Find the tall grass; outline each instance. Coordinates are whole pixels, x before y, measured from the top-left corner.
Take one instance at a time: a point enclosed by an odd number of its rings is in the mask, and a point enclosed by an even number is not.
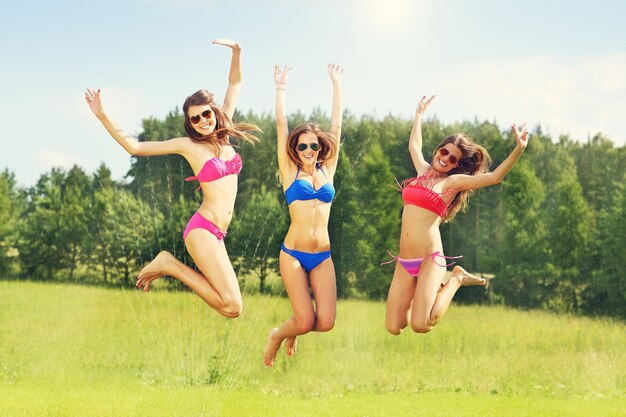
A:
[[[0,282],[0,402],[9,410],[25,410],[28,397],[32,408],[43,397],[57,405],[51,415],[64,415],[62,410],[78,410],[72,401],[96,401],[82,410],[109,410],[110,402],[132,400],[153,393],[165,404],[185,403],[175,410],[192,409],[191,415],[218,414],[234,406],[227,398],[236,398],[243,410],[264,398],[292,402],[295,408],[299,401],[338,401],[342,398],[375,398],[396,402],[405,395],[430,396],[449,403],[467,397],[507,399],[523,404],[525,398],[588,403],[591,410],[625,406],[626,366],[624,323],[616,321],[518,311],[504,308],[453,306],[432,333],[423,336],[407,332],[395,338],[384,331],[384,303],[341,300],[335,329],[328,333],[313,333],[300,338],[296,357],[286,357],[281,349],[274,368],[263,367],[262,351],[268,331],[292,314],[287,298],[246,296],[243,316],[235,320],[223,319],[190,293],[157,291],[150,293],[65,285],[10,282]],[[150,413],[149,405],[126,415],[174,415]],[[257,415],[276,415],[260,407]],[[13,398],[18,391],[23,399]],[[99,395],[87,395],[91,390]]]

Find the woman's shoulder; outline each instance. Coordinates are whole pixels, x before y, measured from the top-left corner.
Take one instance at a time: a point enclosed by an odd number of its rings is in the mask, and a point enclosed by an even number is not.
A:
[[[424,166],[417,171],[417,174],[415,178],[425,177],[426,176],[432,171],[432,167],[430,164],[426,163]]]
[[[186,136],[180,136],[182,137],[177,137],[170,139],[169,140],[169,141],[174,142],[180,147],[183,149],[188,148],[186,149],[191,148],[194,144],[194,143],[190,137]]]
[[[336,171],[336,167],[331,164],[327,164],[326,162],[322,162],[317,164],[317,168],[326,176],[330,178],[332,178],[334,175]]]
[[[285,181],[289,183],[293,180],[295,179],[299,172],[299,167],[294,164],[290,162],[290,163],[286,164],[288,165],[281,170],[280,169],[280,173],[283,178],[282,179],[284,183]]]

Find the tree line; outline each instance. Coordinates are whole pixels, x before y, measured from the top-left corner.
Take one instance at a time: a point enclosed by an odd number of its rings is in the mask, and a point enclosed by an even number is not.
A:
[[[471,288],[458,292],[457,301],[499,303],[521,308],[542,308],[554,311],[626,317],[626,283],[619,269],[625,256],[625,150],[599,134],[582,143],[564,135],[554,140],[536,126],[525,154],[501,184],[474,192],[467,209],[441,228],[447,255],[463,255],[460,265],[470,271],[495,275],[491,289]],[[33,187],[17,188],[15,176],[7,170],[0,172],[0,279],[20,279],[75,282],[131,287],[140,268],[164,248],[191,266],[182,238],[182,230],[201,202],[195,184],[183,180],[194,173],[180,156],[134,157],[124,182],[114,181],[105,163],[90,175],[77,165],[69,170],[55,168],[41,176]],[[412,120],[388,116],[380,119],[364,116],[358,118],[345,111],[340,158],[334,186],[337,190],[329,225],[339,296],[384,299],[394,271],[379,264],[387,259],[386,250],[397,253],[402,202],[394,182],[416,175],[407,148]],[[288,211],[277,175],[275,119],[270,114],[236,113],[235,119],[255,124],[263,130],[257,145],[240,144],[244,167],[240,175],[234,218],[225,243],[241,281],[254,276],[258,287],[241,286],[248,291],[267,292],[267,276],[277,272],[278,253],[289,224]],[[424,153],[427,157],[438,142],[452,132],[464,132],[489,150],[496,167],[514,147],[514,139],[492,122],[476,120],[445,124],[434,118],[423,123]],[[183,117],[178,108],[163,119],[144,119],[139,141],[162,140],[183,135]],[[291,128],[310,120],[327,129],[331,122],[320,109],[307,116],[299,112],[288,116]]]

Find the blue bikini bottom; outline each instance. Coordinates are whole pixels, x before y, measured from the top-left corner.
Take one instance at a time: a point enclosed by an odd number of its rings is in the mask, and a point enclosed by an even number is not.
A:
[[[295,258],[305,270],[308,273],[315,268],[326,259],[331,257],[331,250],[315,253],[311,253],[294,250],[286,248],[283,243],[281,246],[281,250]]]

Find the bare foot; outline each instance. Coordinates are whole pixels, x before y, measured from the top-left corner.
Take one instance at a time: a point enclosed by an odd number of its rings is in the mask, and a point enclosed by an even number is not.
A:
[[[470,286],[475,285],[482,286],[486,286],[487,282],[485,279],[475,275],[469,273],[461,267],[457,265],[454,268],[452,272],[451,278],[457,279],[461,279],[461,286]]]
[[[266,366],[273,366],[278,349],[279,350],[282,340],[277,339],[277,334],[279,330],[278,328],[274,328],[270,331],[264,350],[264,362]]]
[[[173,256],[172,254],[166,251],[161,251],[153,260],[140,271],[137,282],[136,287],[139,288],[143,286],[143,290],[146,292],[150,291],[151,282],[167,274],[165,271],[165,267],[170,261]]]
[[[293,356],[296,354],[297,346],[297,338],[295,337],[288,337],[290,338],[286,338],[285,347],[288,356]]]

